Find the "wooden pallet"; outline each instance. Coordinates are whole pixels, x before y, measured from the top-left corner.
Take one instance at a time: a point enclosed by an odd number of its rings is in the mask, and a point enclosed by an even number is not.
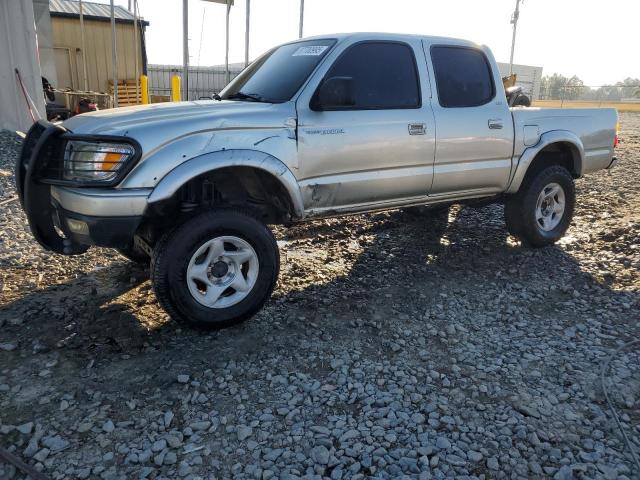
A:
[[[118,82],[118,107],[137,105],[141,104],[141,97],[142,93],[140,87],[138,87],[138,94],[136,95],[136,80],[122,80]],[[109,91],[112,96],[115,94],[114,90],[113,83],[109,80]]]
[[[168,95],[150,95],[150,103],[159,103],[170,102],[170,96]]]

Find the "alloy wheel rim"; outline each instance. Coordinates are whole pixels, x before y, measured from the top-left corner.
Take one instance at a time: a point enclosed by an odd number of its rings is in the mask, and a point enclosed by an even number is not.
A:
[[[197,302],[208,308],[227,308],[240,302],[247,297],[255,285],[259,271],[259,262],[256,252],[248,242],[241,238],[233,236],[219,236],[211,239],[202,244],[192,256],[186,270],[186,280],[190,293]]]
[[[537,200],[535,213],[536,223],[539,229],[546,232],[552,230],[558,226],[563,217],[566,205],[565,193],[563,189],[559,184],[554,182],[545,186],[540,193]]]

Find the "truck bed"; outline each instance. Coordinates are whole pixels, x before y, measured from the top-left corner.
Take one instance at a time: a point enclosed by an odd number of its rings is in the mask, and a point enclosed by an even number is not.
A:
[[[607,167],[611,160],[613,153],[617,119],[617,111],[613,109],[560,109],[531,107],[529,108],[515,107],[511,109],[515,130],[514,153],[514,160],[518,160],[526,148],[535,146],[543,134],[554,131],[565,131],[573,133],[579,138],[584,150],[582,174],[589,173]]]

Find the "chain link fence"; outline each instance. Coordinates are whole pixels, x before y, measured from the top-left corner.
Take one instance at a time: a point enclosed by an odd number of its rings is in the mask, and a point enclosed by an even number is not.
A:
[[[638,104],[640,107],[640,84],[635,85],[601,86],[577,85],[551,85],[543,83],[541,86],[539,100],[545,101],[560,101],[562,105],[565,102],[587,102],[597,104],[624,103]]]

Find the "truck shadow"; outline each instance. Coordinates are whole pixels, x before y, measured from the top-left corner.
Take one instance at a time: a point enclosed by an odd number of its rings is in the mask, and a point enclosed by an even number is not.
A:
[[[345,272],[327,280],[313,280],[293,289],[277,288],[273,298],[255,318],[240,326],[213,333],[182,328],[170,320],[157,304],[144,270],[126,262],[109,264],[97,274],[86,274],[70,282],[36,291],[0,308],[0,324],[6,321],[5,333],[25,346],[30,343],[44,349],[60,348],[82,358],[113,354],[139,355],[144,352],[170,350],[174,344],[187,345],[191,342],[204,342],[220,360],[241,357],[247,352],[271,351],[273,339],[264,332],[279,331],[278,342],[283,348],[295,348],[301,338],[308,339],[327,331],[332,341],[362,341],[370,347],[381,348],[380,331],[393,330],[407,318],[421,318],[431,304],[440,303],[451,295],[463,295],[470,299],[470,307],[482,312],[482,290],[487,284],[504,285],[519,284],[523,292],[540,285],[541,277],[554,275],[554,283],[607,290],[607,286],[582,270],[574,258],[558,246],[535,250],[520,248],[506,233],[499,205],[476,209],[454,209],[448,221],[431,216],[412,215],[399,211],[368,215],[366,222],[345,219],[310,223],[293,227],[281,240],[294,243],[298,239],[310,239],[314,248],[327,248],[339,256],[340,247],[363,236],[368,239]],[[546,315],[554,312],[574,294],[572,289],[551,291],[546,302],[540,303],[523,297],[518,301],[533,315]],[[292,256],[284,261],[281,282],[286,284],[292,275],[323,270],[326,260]],[[23,325],[14,327],[11,320],[19,317],[25,320]],[[510,312],[504,311],[495,321],[507,321]],[[359,329],[354,340],[354,328]]]
[[[454,208],[447,224],[436,224],[429,218],[412,217],[400,211],[384,214],[388,218],[373,226],[369,232],[375,238],[365,246],[347,274],[324,284],[312,284],[298,291],[289,292],[276,299],[296,310],[287,316],[295,319],[297,312],[315,324],[326,324],[326,318],[338,317],[343,321],[355,321],[356,325],[366,324],[368,319],[376,317],[383,323],[399,321],[401,316],[422,317],[432,303],[446,303],[446,299],[458,295],[468,301],[470,322],[474,313],[481,313],[488,309],[481,303],[487,300],[482,293],[488,286],[509,289],[515,285],[514,302],[531,315],[554,316],[580,292],[605,293],[614,300],[619,297],[621,302],[629,302],[635,294],[613,291],[607,282],[584,271],[569,250],[557,245],[539,249],[524,248],[506,232],[500,205],[492,205],[480,208]],[[515,321],[506,310],[497,315],[496,321]],[[540,302],[535,296],[544,293],[546,301]],[[342,233],[336,233],[335,241],[340,241]],[[287,324],[294,328],[298,325],[294,321]]]

